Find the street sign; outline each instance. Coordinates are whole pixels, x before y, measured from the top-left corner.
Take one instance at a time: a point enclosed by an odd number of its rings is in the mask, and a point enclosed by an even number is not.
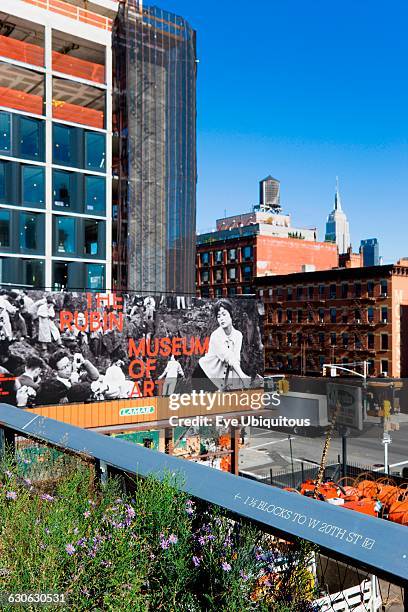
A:
[[[338,405],[336,424],[340,426],[347,427],[361,431],[363,428],[363,415],[362,392],[360,387],[338,383],[327,383],[327,405],[329,419],[332,415]]]

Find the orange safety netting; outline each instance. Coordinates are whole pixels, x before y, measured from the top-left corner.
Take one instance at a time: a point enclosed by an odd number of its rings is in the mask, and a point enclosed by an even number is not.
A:
[[[81,78],[104,84],[105,78],[105,69],[103,65],[73,57],[53,51],[52,54],[52,64],[53,70]]]
[[[6,87],[0,86],[0,106],[9,107],[18,110],[22,110],[31,113],[42,115],[43,113],[43,97],[26,93],[22,91],[11,89]]]
[[[102,16],[87,10],[72,5],[61,0],[23,0],[27,3],[59,14],[106,30],[111,30],[112,26],[112,21],[110,18]]]
[[[44,66],[44,50],[39,46],[0,35],[0,55],[8,58],[38,66]]]
[[[52,101],[53,111],[53,118],[86,125],[98,128],[104,128],[104,113],[101,111],[83,107],[63,101],[54,100]]]

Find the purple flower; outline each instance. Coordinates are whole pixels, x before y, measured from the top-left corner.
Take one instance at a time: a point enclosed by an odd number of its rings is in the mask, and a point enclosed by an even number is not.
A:
[[[164,550],[168,549],[170,544],[169,545],[169,540],[165,539],[164,539],[160,541],[160,545],[163,550]]]
[[[6,496],[7,500],[8,499],[16,500],[17,498],[17,493],[13,491],[7,491]]]
[[[178,540],[178,539],[177,535],[171,533],[168,539],[169,543],[173,544],[177,544]]]
[[[97,506],[95,505],[97,504],[93,501],[91,500],[88,500],[88,504],[92,506],[93,507]]]
[[[126,505],[126,513],[129,518],[134,518],[136,514],[135,510],[130,505]]]
[[[229,563],[225,562],[223,562],[222,565],[222,569],[227,572],[231,571],[231,565]]]
[[[31,463],[31,461],[27,459],[23,459],[22,462],[27,465]]]
[[[85,546],[86,538],[81,538],[77,541],[77,545],[83,547]]]
[[[12,478],[13,475],[11,471],[7,470],[6,469],[5,474],[8,478]]]
[[[72,556],[75,552],[76,550],[74,546],[70,543],[65,546],[65,549],[69,556]]]
[[[187,500],[186,503],[186,508],[185,510],[187,514],[192,515],[194,512],[194,502],[191,500]]]
[[[245,574],[243,570],[239,570],[241,571],[239,572],[241,577],[244,581],[247,581],[249,577]]]
[[[54,501],[54,497],[48,494],[42,494],[41,497],[42,500],[49,501],[51,502]]]
[[[51,534],[50,533],[50,532],[49,528],[45,528],[44,530],[47,535]]]
[[[189,516],[190,515],[194,514],[194,511],[192,507],[191,506],[187,506],[186,508],[186,512]]]
[[[200,536],[198,539],[199,544],[203,546],[206,542],[206,538],[204,536]]]
[[[32,483],[32,481],[28,478],[24,478],[24,483],[28,486],[30,486]]]
[[[207,540],[209,541],[211,540],[215,540],[215,536],[211,534],[207,536]]]
[[[91,516],[91,512],[89,511],[85,511],[83,514],[83,515],[85,518],[89,518]]]
[[[197,567],[200,565],[201,561],[201,559],[199,557],[195,556],[193,556],[192,559],[194,566]]]

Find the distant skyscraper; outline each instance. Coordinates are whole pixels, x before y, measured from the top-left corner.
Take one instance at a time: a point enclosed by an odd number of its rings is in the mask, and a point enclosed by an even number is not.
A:
[[[374,238],[369,239],[361,240],[360,248],[363,254],[363,266],[375,266],[380,265],[379,246],[378,239]]]
[[[338,178],[337,177],[336,182],[335,203],[333,211],[329,215],[327,219],[325,241],[336,242],[340,254],[346,253],[350,246],[350,237],[349,224],[346,216],[341,206],[341,200],[339,190]]]
[[[264,179],[260,181],[260,201],[259,199],[261,209],[268,209],[274,212],[278,213],[281,211],[280,200],[280,182],[276,179],[269,175],[269,176]]]

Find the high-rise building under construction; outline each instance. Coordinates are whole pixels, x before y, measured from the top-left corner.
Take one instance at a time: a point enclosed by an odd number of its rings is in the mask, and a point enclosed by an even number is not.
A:
[[[114,103],[118,145],[115,149],[118,179],[114,202],[117,211],[114,220],[114,276],[117,280],[117,287],[146,292],[192,293],[194,288],[195,229],[196,213],[196,53],[195,32],[183,18],[154,7],[146,8],[137,0],[130,0],[120,5],[113,31],[114,67]]]

